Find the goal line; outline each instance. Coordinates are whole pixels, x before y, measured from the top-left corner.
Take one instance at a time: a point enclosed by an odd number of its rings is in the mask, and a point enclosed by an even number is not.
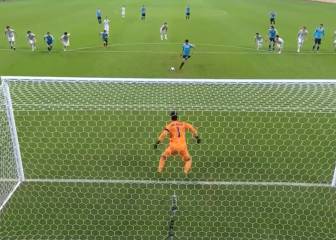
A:
[[[331,184],[321,183],[315,183],[293,182],[279,182],[245,181],[203,181],[171,180],[142,180],[120,179],[40,179],[25,179],[25,182],[34,183],[67,183],[80,184],[84,183],[95,184],[128,184],[151,185],[183,185],[206,186],[273,186],[306,187],[332,187]]]

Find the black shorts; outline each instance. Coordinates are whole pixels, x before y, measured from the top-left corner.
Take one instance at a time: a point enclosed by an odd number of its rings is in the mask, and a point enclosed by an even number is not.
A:
[[[315,44],[319,44],[320,46],[321,43],[321,39],[315,38]]]
[[[270,18],[270,21],[271,23],[275,23],[275,18]]]
[[[192,56],[188,55],[183,55],[182,57],[183,59],[187,60]]]
[[[190,16],[190,13],[186,13],[186,16]]]
[[[141,16],[144,17],[146,16],[146,13],[142,13]]]
[[[108,43],[108,39],[103,39],[103,41],[104,43]]]
[[[269,38],[270,43],[271,42],[275,42],[275,38]]]

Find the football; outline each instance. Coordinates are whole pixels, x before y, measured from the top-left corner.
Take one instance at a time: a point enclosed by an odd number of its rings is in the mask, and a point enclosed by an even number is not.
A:
[[[170,71],[175,71],[175,67],[170,67]]]

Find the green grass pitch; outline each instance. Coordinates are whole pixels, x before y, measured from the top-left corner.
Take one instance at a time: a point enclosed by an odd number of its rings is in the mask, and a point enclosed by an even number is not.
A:
[[[178,89],[181,118],[189,121],[199,128],[203,142],[200,146],[190,140],[190,150],[194,160],[193,171],[187,179],[183,176],[180,160],[171,158],[162,177],[155,174],[159,156],[164,147],[155,152],[151,147],[167,119],[168,109],[155,108],[151,110],[117,109],[102,106],[114,103],[150,104],[158,91],[163,105],[170,106],[172,91],[155,90],[146,92],[139,88],[90,88],[84,96],[79,87],[75,93],[71,87],[59,88],[27,87],[22,90],[14,85],[11,90],[26,179],[96,179],[106,181],[85,183],[23,182],[0,214],[0,240],[56,240],[163,239],[167,237],[171,195],[175,192],[178,197],[178,215],[174,230],[178,239],[283,240],[335,240],[336,190],[328,187],[240,185],[207,185],[191,184],[198,181],[294,182],[330,184],[336,156],[336,123],[334,112],[256,111],[202,111],[190,109],[190,98],[211,107],[217,101],[218,106],[225,106],[224,98],[216,98],[212,95],[221,91],[207,86],[201,91],[203,95],[193,99],[195,92],[191,86]],[[183,19],[186,1],[170,0],[115,0],[111,1],[69,0],[46,1],[42,0],[14,0],[0,3],[0,23],[11,25],[17,31],[17,52],[9,51],[3,34],[0,43],[0,75],[80,76],[105,77],[233,78],[336,78],[335,57],[332,46],[332,32],[336,29],[335,20],[336,5],[297,0],[190,0],[192,14],[190,22]],[[255,50],[253,39],[256,30],[265,36],[268,28],[268,14],[271,9],[278,13],[277,28],[285,41],[285,52],[281,55]],[[295,95],[293,91],[282,90],[282,99],[303,108],[306,103],[302,98],[314,101],[314,96],[320,96],[319,107],[333,102],[336,96],[326,87],[315,95],[308,91]],[[111,20],[110,48],[104,50],[98,34],[103,28],[96,23],[95,11],[98,6]],[[181,45],[186,37],[198,47],[183,71],[170,72],[169,67],[179,65]],[[319,54],[312,54],[312,32],[319,23],[324,23],[327,35]],[[95,103],[100,106],[94,109],[82,107],[58,108],[38,107],[42,98],[52,105],[71,103],[72,97],[83,104]],[[300,25],[306,25],[310,32],[302,54],[296,54],[296,34]],[[41,37],[50,30],[56,38],[56,46],[51,55],[47,53]],[[26,42],[24,33],[31,29],[38,37],[38,51],[32,54]],[[63,52],[58,38],[65,30],[72,34],[70,51]],[[164,20],[169,22],[169,40],[164,42],[159,39],[159,28]],[[256,105],[271,101],[275,94],[271,90],[259,98]],[[148,12],[146,22],[140,22],[140,6],[146,4]],[[146,180],[152,183],[107,183],[111,180]],[[126,19],[120,19],[120,7],[124,3],[126,7]],[[184,181],[168,184],[160,181]],[[126,137],[125,132],[132,132],[130,138]],[[231,95],[228,89],[224,96]]]
[[[178,213],[174,230],[179,239],[297,239],[334,239],[335,231],[333,225],[336,214],[335,189],[327,186],[331,181],[335,158],[336,120],[333,112],[306,111],[294,112],[291,107],[303,107],[307,97],[314,95],[316,99],[310,107],[320,109],[334,100],[333,86],[316,88],[266,87],[261,90],[251,86],[190,86],[128,84],[76,83],[72,86],[68,84],[37,84],[12,83],[11,88],[16,122],[25,172],[27,180],[18,189],[0,216],[0,234],[6,239],[139,239],[163,239],[167,237],[171,196],[175,193],[178,197]],[[166,170],[161,177],[155,173],[159,156],[164,146],[155,151],[152,144],[168,119],[167,112],[174,96],[179,99],[177,106],[183,120],[188,120],[198,127],[204,143],[197,145],[189,139],[190,149],[194,163],[193,171],[187,178],[183,176],[180,159],[173,158],[168,161]],[[198,105],[208,107],[212,111],[192,110],[195,101],[190,102],[195,92],[199,93]],[[150,107],[160,90],[167,90],[160,95],[163,106]],[[244,111],[238,108],[247,97],[246,92],[253,95]],[[260,182],[286,182],[290,185],[262,185]],[[290,183],[325,184],[325,186],[296,186]],[[199,184],[199,181],[208,182],[219,181],[227,184]],[[236,182],[259,182],[255,185],[241,185]],[[228,101],[236,110],[224,110]],[[255,108],[266,103],[270,111]],[[279,99],[288,99],[288,103],[278,103]],[[125,181],[120,183],[110,182],[116,180]],[[278,105],[278,111],[270,110]],[[52,183],[45,179],[57,180]],[[214,92],[217,98],[210,97]]]
[[[184,11],[187,1],[173,0],[168,1],[158,0],[124,0],[99,0],[95,1],[83,0],[63,0],[46,2],[42,0],[16,0],[0,3],[0,15],[1,29],[10,24],[17,32],[17,53],[7,51],[8,46],[4,35],[2,34],[0,44],[0,54],[1,60],[0,71],[2,75],[60,76],[159,77],[232,78],[334,78],[336,73],[334,62],[335,57],[332,43],[333,33],[336,29],[335,18],[336,4],[324,4],[303,0],[196,0],[190,1],[192,14],[190,22],[184,19]],[[256,32],[261,32],[265,38],[269,24],[268,14],[273,9],[278,13],[276,28],[285,41],[285,52],[280,57],[272,53],[255,51],[254,36]],[[95,12],[97,6],[103,10],[103,15],[111,18],[111,28],[110,47],[106,50],[102,48],[102,43],[98,34],[103,28],[96,23]],[[183,71],[170,73],[168,69],[172,66],[178,67],[180,60],[181,43],[187,38],[196,45],[192,58]],[[325,25],[326,37],[323,41],[320,54],[312,54],[311,48],[313,44],[312,33],[321,22]],[[305,43],[302,54],[296,54],[297,32],[301,25],[306,25],[310,33]],[[56,44],[53,54],[48,56],[42,37],[48,30],[56,37]],[[39,52],[30,53],[25,36],[28,29],[37,34]],[[59,38],[64,31],[72,33],[71,46],[72,52],[63,53]],[[165,20],[169,25],[169,41],[160,42],[159,28]],[[145,22],[140,22],[140,8],[143,3],[147,6],[147,18]],[[120,8],[123,3],[126,7],[126,19],[120,18]]]

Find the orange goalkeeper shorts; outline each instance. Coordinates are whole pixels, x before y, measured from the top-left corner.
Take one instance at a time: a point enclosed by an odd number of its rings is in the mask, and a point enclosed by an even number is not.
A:
[[[169,145],[165,150],[163,153],[163,157],[164,156],[167,158],[171,156],[172,155],[178,155],[183,159],[181,160],[187,161],[191,159],[191,157],[188,151],[188,149],[186,145]]]

